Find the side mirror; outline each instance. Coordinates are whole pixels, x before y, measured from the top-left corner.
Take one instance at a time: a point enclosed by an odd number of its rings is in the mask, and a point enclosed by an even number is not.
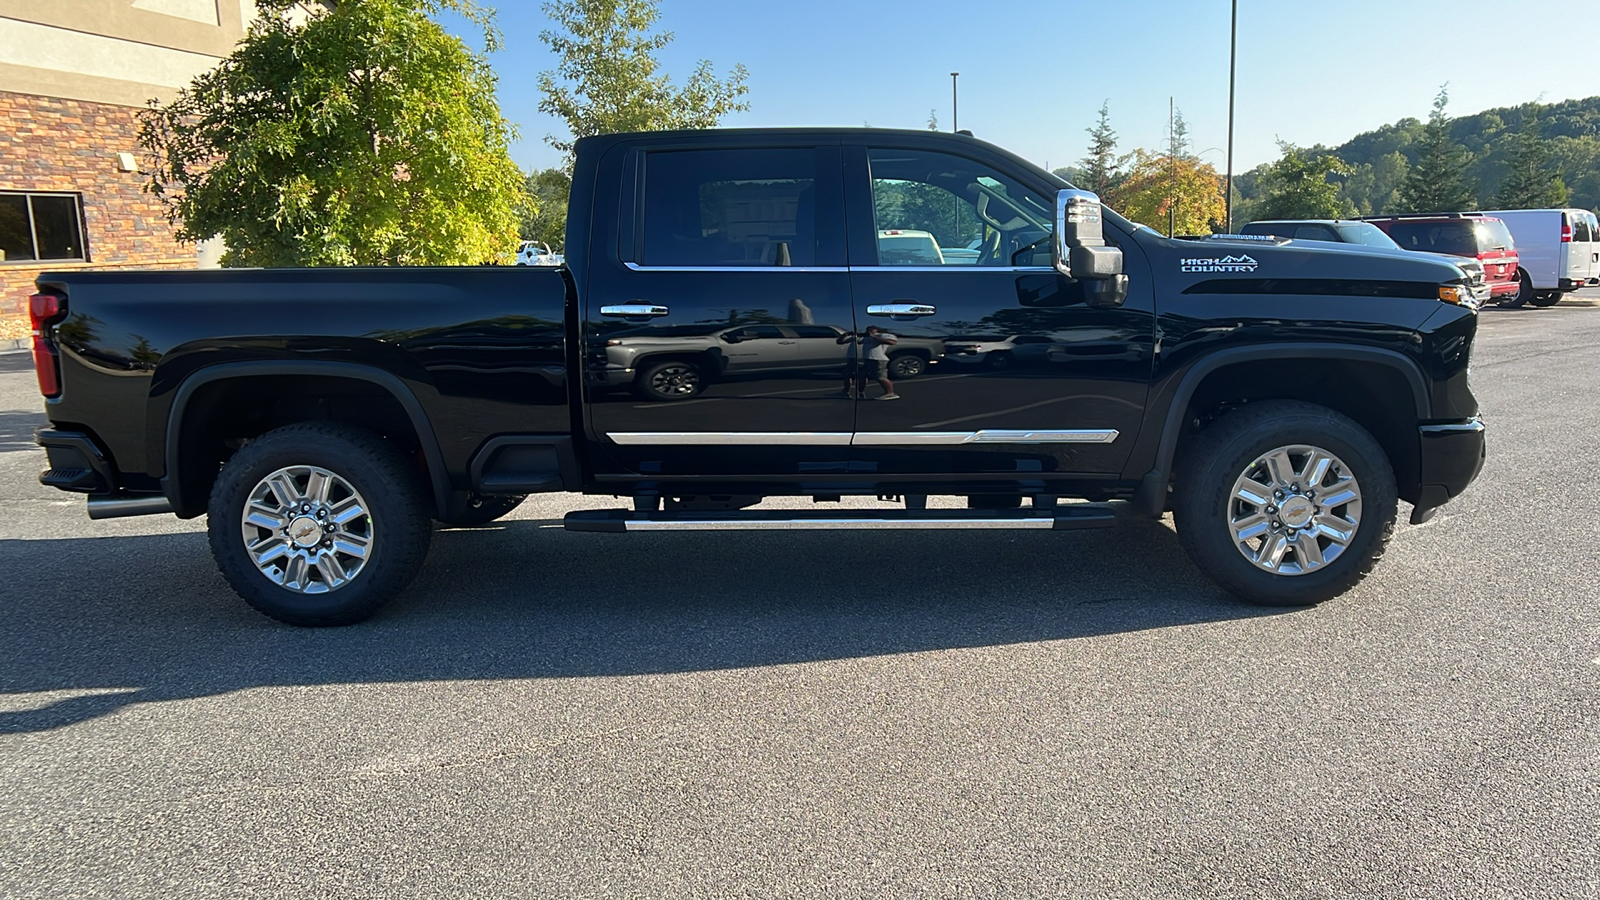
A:
[[[1101,203],[1098,197],[1090,192],[1066,188],[1057,193],[1053,261],[1055,269],[1066,277],[1085,282],[1085,292],[1091,307],[1117,307],[1126,299],[1127,279],[1123,272],[1123,257],[1120,249],[1106,244],[1103,236]]]

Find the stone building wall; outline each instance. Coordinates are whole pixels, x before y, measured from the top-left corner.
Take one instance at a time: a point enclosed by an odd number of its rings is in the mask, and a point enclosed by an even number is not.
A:
[[[78,193],[83,213],[86,262],[0,262],[0,342],[26,333],[26,306],[36,275],[47,270],[126,268],[193,268],[196,264],[196,247],[176,241],[155,197],[142,191],[145,179],[138,171],[120,171],[118,153],[131,153],[138,162],[136,107],[15,93],[0,92],[0,191],[48,191]]]

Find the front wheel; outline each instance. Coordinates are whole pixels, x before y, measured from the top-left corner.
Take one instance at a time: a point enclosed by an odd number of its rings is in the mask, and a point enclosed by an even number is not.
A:
[[[396,447],[369,431],[339,423],[317,422],[285,426],[248,442],[220,470],[208,506],[208,540],[218,568],[234,590],[253,608],[278,621],[301,626],[351,625],[369,617],[413,580],[426,555],[431,536],[429,504],[407,459]]]
[[[1341,594],[1361,580],[1381,557],[1396,524],[1397,492],[1392,468],[1380,444],[1353,420],[1324,407],[1298,401],[1267,401],[1249,404],[1222,417],[1190,444],[1178,474],[1172,508],[1181,543],[1196,565],[1230,593],[1255,603],[1276,606],[1313,605]]]
[[[636,390],[642,399],[653,401],[676,401],[689,399],[699,394],[703,387],[704,379],[699,369],[691,363],[680,360],[669,360],[645,366],[636,380]]]

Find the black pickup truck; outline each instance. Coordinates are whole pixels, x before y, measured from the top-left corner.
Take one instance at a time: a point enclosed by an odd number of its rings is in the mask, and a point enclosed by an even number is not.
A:
[[[43,484],[86,494],[91,517],[206,514],[214,559],[238,594],[268,616],[303,626],[361,621],[409,582],[425,559],[433,523],[485,524],[535,492],[568,491],[628,498],[627,509],[570,513],[567,529],[604,532],[752,528],[1089,528],[1115,523],[1114,500],[1151,517],[1172,510],[1182,542],[1197,564],[1231,593],[1264,604],[1313,604],[1350,588],[1380,558],[1403,498],[1419,523],[1477,477],[1486,445],[1467,370],[1478,317],[1460,269],[1448,263],[1270,239],[1170,240],[1101,208],[1097,198],[1000,149],[964,135],[859,128],[623,134],[578,142],[563,266],[44,274],[33,299],[36,363],[51,425],[36,437],[50,457]],[[972,332],[1028,336],[1045,350],[1006,368],[935,366],[908,382],[890,352]],[[764,497],[879,497],[880,509],[751,509]],[[966,497],[966,509],[929,508],[928,495]]]

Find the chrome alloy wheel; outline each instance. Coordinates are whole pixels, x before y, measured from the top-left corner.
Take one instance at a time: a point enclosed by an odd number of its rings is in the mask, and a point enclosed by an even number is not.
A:
[[[697,392],[699,385],[699,373],[694,367],[687,364],[670,364],[654,371],[650,376],[650,388],[658,394],[665,396],[689,395]]]
[[[242,536],[249,558],[263,575],[279,586],[302,594],[323,594],[346,585],[363,571],[373,546],[374,528],[367,501],[346,481],[332,472],[315,466],[291,466],[266,475],[249,493],[242,518]]]
[[[1302,575],[1321,569],[1347,551],[1360,525],[1362,497],[1358,481],[1342,461],[1324,449],[1307,445],[1289,445],[1266,452],[1248,465],[1235,482],[1228,506],[1228,522],[1236,547],[1255,567],[1277,575]]]

